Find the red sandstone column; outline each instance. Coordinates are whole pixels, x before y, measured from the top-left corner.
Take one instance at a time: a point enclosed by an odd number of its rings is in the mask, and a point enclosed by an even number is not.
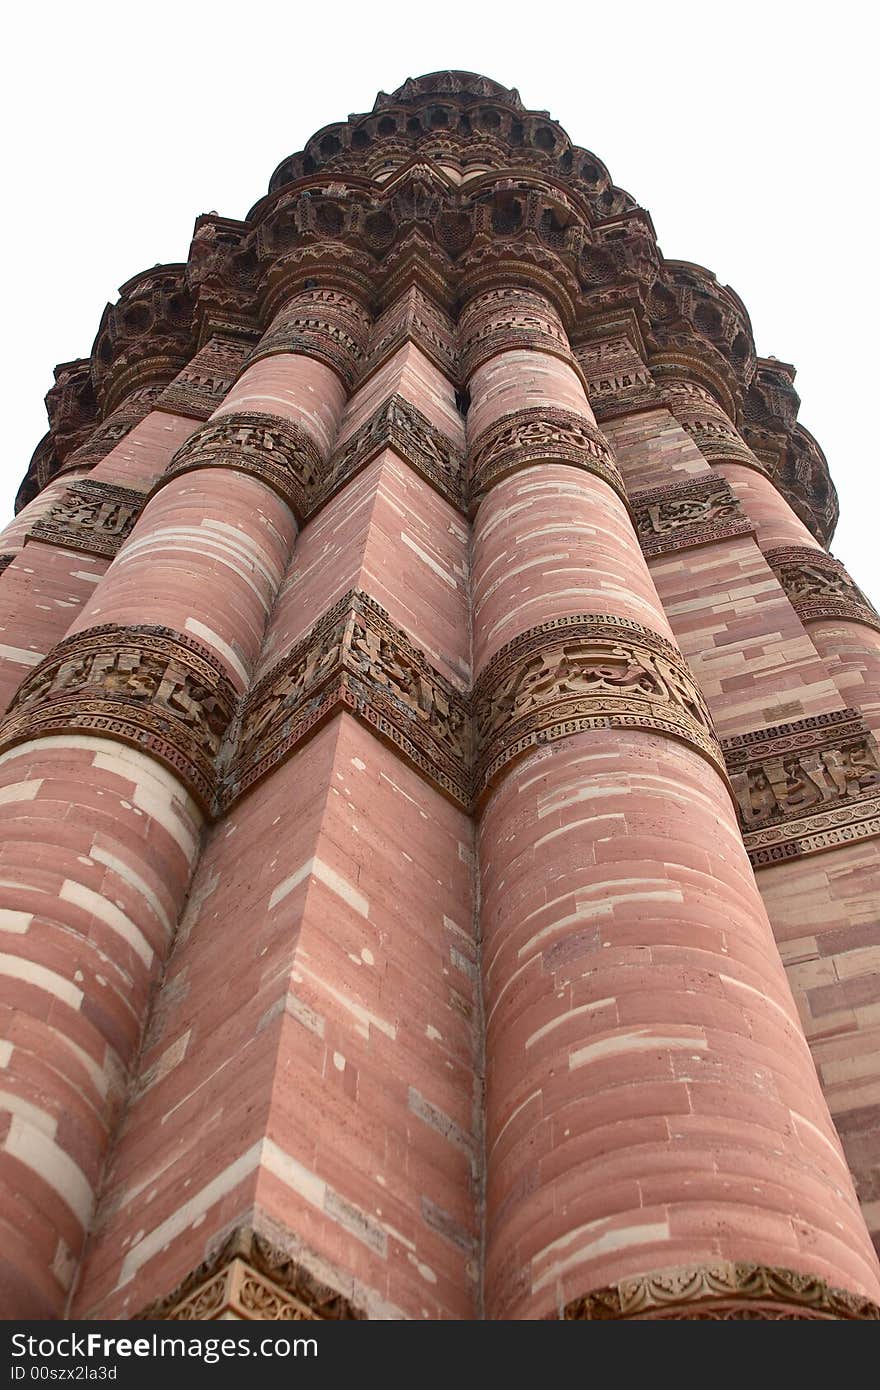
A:
[[[874,733],[880,732],[880,617],[841,564],[831,558],[796,515],[789,504],[763,473],[733,464],[723,463],[716,465],[742,499],[743,506],[755,524],[758,542],[790,599],[847,706],[861,708]]]
[[[509,289],[473,298],[460,318],[463,346],[472,374],[468,424],[472,481],[482,496],[474,527],[474,639],[487,1062],[487,1309],[490,1317],[619,1316],[634,1306],[655,1315],[664,1296],[655,1272],[668,1270],[667,1292],[716,1283],[721,1308],[747,1302],[735,1263],[807,1273],[876,1299],[877,1268],[748,862],[704,703],[675,648],[631,525],[609,453],[598,433],[553,307],[532,291]],[[757,1280],[776,1281],[776,1309],[798,1302],[789,1276],[760,1273]]]
[[[61,643],[22,686],[0,733],[0,815],[5,823],[0,924],[5,930],[1,983],[8,1020],[3,1096],[5,1135],[0,1156],[3,1306],[9,1316],[50,1316],[62,1313],[82,1246],[128,1070],[140,1041],[148,1001],[185,899],[206,810],[211,808],[221,741],[255,664],[269,612],[296,535],[295,512],[327,448],[346,391],[334,367],[307,354],[322,336],[305,326],[291,338],[285,330],[297,301],[277,318],[222,408],[178,452],[129,539]]]
[[[455,334],[438,308],[410,291],[376,324],[361,380],[346,407],[326,476],[323,502],[304,526],[273,610],[230,781],[245,786],[206,838],[184,921],[164,979],[123,1134],[108,1168],[97,1237],[83,1265],[74,1315],[112,1317],[177,1305],[185,1278],[208,1261],[222,1279],[234,1277],[223,1245],[232,1226],[249,1254],[268,1243],[287,1271],[300,1270],[303,1300],[322,1317],[349,1305],[367,1317],[468,1318],[479,1308],[480,1058],[479,984],[473,914],[473,826],[467,811],[469,765],[456,803],[437,783],[447,742],[417,765],[404,752],[415,721],[442,738],[443,719],[428,720],[431,666],[438,668],[446,696],[461,710],[470,687],[468,527],[460,508],[464,431],[451,382],[432,360]],[[347,668],[358,673],[361,705],[332,703],[328,662],[338,641],[348,642]],[[272,1316],[277,1287],[256,1316]],[[159,1166],[147,1205],[140,1192]],[[422,659],[421,676],[413,685],[411,661]],[[423,350],[428,320],[432,357]]]

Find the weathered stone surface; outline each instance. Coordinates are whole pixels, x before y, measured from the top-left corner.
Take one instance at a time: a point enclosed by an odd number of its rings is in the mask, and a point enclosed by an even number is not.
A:
[[[648,215],[545,113],[525,110],[517,93],[472,73],[440,72],[379,95],[373,111],[327,127],[283,163],[246,219],[200,215],[187,261],[135,275],[104,312],[91,355],[59,365],[15,520],[0,543],[0,867],[0,1304],[11,1317],[222,1319],[877,1319],[880,1276],[866,1226],[880,1230],[880,937],[880,623],[866,596],[827,550],[837,502],[820,447],[798,423],[792,366],[757,356],[745,307],[709,270],[662,256]]]

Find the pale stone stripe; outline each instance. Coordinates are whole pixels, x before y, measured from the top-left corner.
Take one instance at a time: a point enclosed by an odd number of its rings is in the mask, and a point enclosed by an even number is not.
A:
[[[548,1284],[562,1277],[567,1271],[588,1260],[632,1246],[668,1240],[670,1235],[668,1222],[643,1223],[630,1226],[607,1229],[608,1223],[607,1218],[580,1228],[564,1239],[569,1242],[599,1226],[605,1226],[606,1230],[574,1251],[570,1255],[551,1264],[539,1278],[532,1281],[532,1292],[537,1292]],[[540,1258],[554,1247],[550,1246],[532,1261],[533,1269]]]
[[[23,1122],[54,1140],[57,1130],[57,1122],[54,1116],[32,1103],[14,1093],[0,1090],[0,1110],[5,1110],[15,1116],[20,1117]]]
[[[225,1168],[202,1189],[179,1207],[174,1213],[135,1244],[128,1252],[123,1260],[118,1287],[130,1281],[140,1268],[184,1230],[195,1223],[215,1203],[231,1191],[259,1165],[263,1145],[261,1140]]]
[[[59,894],[60,898],[82,909],[103,922],[127,942],[147,967],[152,963],[154,952],[139,928],[117,905],[93,890],[73,880],[67,879],[63,883]]]
[[[359,1021],[359,1031],[365,1038],[369,1038],[369,1029],[372,1025],[393,1040],[397,1035],[396,1026],[376,1015],[353,1000],[350,995],[336,989],[299,959],[297,966],[302,975],[312,980],[344,1009]]]
[[[369,909],[369,901],[340,875],[316,856],[306,862],[273,890],[269,900],[269,911],[273,909],[309,876],[315,877],[363,917],[368,919]]]
[[[328,1191],[327,1183],[282,1149],[273,1140],[266,1138],[263,1143],[261,1164],[287,1187],[296,1192],[310,1205],[322,1211]]]
[[[5,1040],[0,1040],[0,1068],[4,1068],[8,1065],[12,1055],[13,1049],[13,1045],[11,1041]]]
[[[137,892],[148,904],[156,917],[160,921],[167,931],[171,931],[172,923],[159,898],[139,874],[124,861],[100,846],[92,845],[90,852],[90,858],[108,868]]]
[[[0,644],[0,658],[5,659],[15,664],[34,666],[40,663],[44,658],[45,654],[15,647]]]
[[[616,998],[612,996],[596,1000],[574,1008],[555,1018],[531,1034],[525,1043],[525,1048],[528,1049],[556,1028],[579,1016],[590,1013],[606,1005],[616,1003]]]
[[[647,1029],[609,1036],[582,1047],[569,1055],[569,1069],[572,1070],[596,1061],[603,1060],[610,1056],[640,1051],[665,1050],[706,1050],[708,1046],[707,1038],[698,1030],[682,1035],[653,1034]]]
[[[21,801],[34,800],[45,779],[30,779],[0,787],[0,805]]]
[[[78,1219],[83,1228],[87,1228],[92,1211],[93,1193],[90,1184],[81,1169],[58,1145],[55,1140],[17,1115],[13,1119],[3,1147],[5,1151],[31,1169],[58,1194]]]
[[[637,902],[663,902],[680,903],[684,901],[683,895],[678,888],[667,890],[620,893],[609,892],[602,901],[595,903],[577,903],[576,911],[554,921],[530,938],[518,951],[518,957],[521,958],[532,952],[539,943],[556,934],[562,929],[580,922],[613,915],[615,907],[624,903]]]
[[[47,968],[21,957],[0,953],[0,972],[11,978],[16,978],[43,990],[75,1009],[80,1009],[83,997],[83,992],[62,976]]]
[[[541,1095],[540,1089],[536,1089],[529,1094],[512,1112],[504,1123],[493,1141],[490,1152],[497,1146],[506,1130],[519,1113],[529,1105],[533,1101]]]
[[[780,1013],[787,1023],[794,1026],[796,1032],[800,1033],[801,1027],[800,1022],[796,1013],[790,1013],[768,994],[741,980],[723,973],[719,973],[719,981],[734,986],[756,996],[761,1001],[770,1005]]]
[[[432,557],[409,536],[405,532],[401,532],[400,537],[404,544],[411,550],[435,573],[451,588],[458,589],[457,579],[435,561]]]
[[[247,684],[249,674],[238,656],[230,645],[217,634],[204,624],[192,617],[188,617],[185,624],[185,630],[205,642],[219,652],[238,675],[243,685]]]
[[[0,932],[7,932],[19,934],[24,934],[32,923],[34,914],[17,910],[0,908]]]

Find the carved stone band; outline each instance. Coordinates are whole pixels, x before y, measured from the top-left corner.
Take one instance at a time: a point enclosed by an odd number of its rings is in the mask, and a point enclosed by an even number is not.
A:
[[[277,416],[252,412],[235,412],[211,420],[189,437],[176,453],[154,489],[154,493],[171,479],[198,469],[216,467],[245,472],[276,492],[286,501],[300,523],[308,513],[322,473],[322,460],[318,447],[307,431],[295,423]]]
[[[152,1303],[135,1316],[137,1320],[218,1320],[231,1317],[246,1320],[357,1320],[364,1317],[344,1295],[319,1281],[280,1247],[250,1228],[237,1228],[217,1249],[166,1296]]]
[[[211,810],[215,789],[215,764],[222,739],[235,711],[236,691],[217,659],[202,644],[162,627],[105,625],[78,633],[62,642],[22,683],[0,728],[0,750],[28,740],[66,732],[105,735],[140,748],[171,768],[206,810]]]
[[[656,409],[663,404],[663,398],[649,370],[626,333],[619,333],[614,336],[584,343],[575,348],[575,353],[587,382],[588,398],[598,421],[602,422],[624,415]],[[630,334],[639,341],[638,325],[634,323]]]
[[[816,1275],[750,1263],[718,1260],[714,1264],[685,1266],[627,1279],[568,1302],[560,1316],[566,1320],[670,1319],[674,1320],[880,1320],[880,1308],[868,1298],[843,1289],[832,1287]]]
[[[307,356],[322,362],[338,374],[350,391],[364,356],[369,333],[369,320],[363,308],[353,299],[340,291],[329,289],[301,292],[287,309],[280,313],[259,343],[244,360],[243,370],[266,357],[279,354],[293,354]]]
[[[470,451],[468,474],[468,493],[473,505],[498,481],[516,471],[539,464],[554,463],[580,468],[600,478],[629,506],[626,491],[609,445],[600,431],[583,416],[562,409],[535,407],[503,415],[476,439]]]
[[[458,384],[460,377],[457,347],[457,335],[453,324],[417,286],[411,286],[395,304],[376,321],[358,380],[358,387],[385,361],[410,340],[454,383]]]
[[[715,473],[706,477],[685,479],[681,482],[633,494],[630,498],[642,552],[649,557],[753,533],[753,525],[743,512],[739,501],[724,478]]]
[[[360,428],[333,455],[328,465],[326,478],[314,500],[315,507],[331,496],[384,449],[391,448],[456,508],[464,510],[464,460],[461,451],[418,410],[397,393],[383,402]]]
[[[242,340],[216,336],[205,345],[162,393],[156,403],[158,409],[205,421],[221,403],[239,372],[248,348]]]
[[[130,534],[145,502],[145,493],[90,479],[73,482],[59,501],[42,517],[35,522],[29,533],[29,538],[95,555],[114,557]]]
[[[379,605],[363,593],[351,591],[323,616],[308,635],[252,690],[244,706],[236,759],[226,786],[226,801],[234,800],[277,765],[304,739],[335,713],[347,709],[393,746],[425,776],[460,805],[470,805],[471,732],[468,700],[430,665]]]
[[[501,352],[513,350],[543,351],[562,358],[582,377],[581,369],[572,352],[557,312],[542,294],[520,287],[494,289],[480,294],[465,306],[459,320],[462,372],[467,379],[477,368]]]
[[[479,751],[474,788],[478,798],[511,760],[533,748],[593,728],[631,728],[659,732],[680,739],[704,756],[727,780],[724,761],[705,702],[681,655],[669,641],[632,621],[612,616],[578,615],[552,620],[529,630],[503,647],[482,671],[474,691],[475,740]]]
[[[880,834],[880,751],[859,710],[848,709],[721,740],[746,846],[754,868]]]
[[[857,621],[880,631],[880,616],[851,578],[842,563],[821,550],[808,547],[782,547],[765,552],[765,558],[775,573],[802,622],[824,619]]]

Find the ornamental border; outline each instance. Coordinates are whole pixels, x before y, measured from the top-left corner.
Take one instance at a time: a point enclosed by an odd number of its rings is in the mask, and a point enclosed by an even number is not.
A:
[[[560,1313],[547,1316],[564,1320],[742,1320],[880,1320],[880,1307],[867,1297],[829,1284],[817,1275],[748,1262],[720,1260],[711,1264],[682,1266],[627,1278],[569,1301]]]

